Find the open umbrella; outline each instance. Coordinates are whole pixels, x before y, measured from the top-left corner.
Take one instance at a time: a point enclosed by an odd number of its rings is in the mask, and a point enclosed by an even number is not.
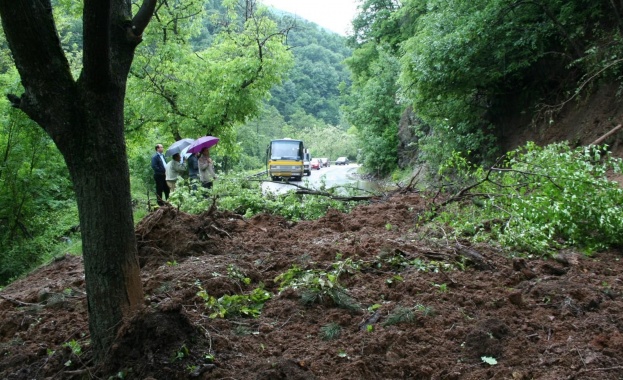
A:
[[[183,158],[187,158],[193,153],[189,153],[188,150],[190,146],[190,145],[186,147],[180,152],[180,154]]]
[[[192,144],[195,140],[190,138],[186,138],[177,141],[170,146],[165,152],[165,156],[171,156],[182,152],[182,150]]]
[[[205,148],[209,148],[217,144],[219,140],[219,138],[211,136],[203,136],[194,141],[188,148],[187,151],[189,153],[196,153],[201,152],[201,150]]]

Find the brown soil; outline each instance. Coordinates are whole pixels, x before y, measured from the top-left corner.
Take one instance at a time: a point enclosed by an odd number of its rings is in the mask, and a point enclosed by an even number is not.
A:
[[[555,260],[507,258],[492,246],[470,246],[467,242],[445,241],[443,231],[427,231],[417,228],[416,220],[432,201],[417,194],[398,194],[345,214],[333,210],[320,220],[295,223],[263,214],[247,220],[226,212],[191,216],[171,208],[158,209],[142,221],[137,230],[146,308],[124,325],[104,367],[91,366],[82,259],[69,255],[8,286],[0,294],[0,379],[29,379],[114,378],[122,373],[128,379],[569,379],[621,379],[623,375],[623,287],[621,251],[603,252],[591,258],[574,252],[564,252]],[[335,262],[349,258],[360,263],[359,269],[343,274],[339,280],[355,309],[339,308],[329,296],[309,305],[302,302],[300,289],[280,292],[274,278],[295,265],[308,269],[330,270]],[[199,286],[215,297],[248,292],[262,283],[273,295],[258,318],[210,318],[203,299],[198,296]],[[332,323],[340,335],[328,341],[322,331]],[[76,340],[84,352],[77,357],[65,343]],[[247,286],[227,269],[234,268],[252,280]],[[486,364],[481,357],[496,358],[497,364]],[[395,319],[401,309],[403,319]]]

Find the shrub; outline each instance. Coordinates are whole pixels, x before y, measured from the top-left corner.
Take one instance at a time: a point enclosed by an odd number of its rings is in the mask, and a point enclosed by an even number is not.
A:
[[[186,180],[179,182],[175,192],[171,194],[169,201],[183,211],[196,214],[206,211],[215,199],[220,209],[229,210],[247,217],[251,217],[260,213],[267,213],[279,215],[291,220],[311,220],[323,217],[330,208],[345,212],[349,211],[357,203],[338,201],[324,196],[296,194],[292,191],[282,195],[270,194],[263,194],[260,181],[247,178],[241,175],[229,175],[220,177],[214,184],[214,188],[208,191],[200,187],[194,191]]]
[[[581,147],[573,150],[564,142],[542,147],[529,143],[523,147],[508,153],[502,165],[488,169],[480,168],[471,171],[472,181],[469,190],[461,194],[461,199],[469,195],[475,201],[458,210],[461,214],[458,218],[456,212],[440,213],[436,220],[444,222],[455,228],[455,233],[468,235],[473,239],[494,238],[506,247],[523,252],[544,254],[563,247],[576,247],[589,252],[623,244],[623,190],[616,182],[608,180],[606,174],[610,171],[620,173],[623,167],[622,159],[612,157],[605,147]],[[449,166],[457,171],[459,177],[465,177],[468,166],[465,160],[455,156]]]
[[[340,276],[345,273],[350,273],[358,268],[358,264],[351,261],[351,259],[335,262],[331,270],[327,271],[312,269],[304,270],[296,265],[294,265],[287,271],[281,274],[275,278],[275,282],[279,283],[279,290],[282,291],[289,288],[299,292],[301,299],[304,304],[322,303],[326,300],[331,300],[336,306],[350,310],[355,310],[360,308],[356,301],[347,293],[347,291],[338,281]]]

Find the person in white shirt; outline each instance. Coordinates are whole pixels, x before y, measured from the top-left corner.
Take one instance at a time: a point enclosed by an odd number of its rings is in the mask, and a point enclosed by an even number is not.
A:
[[[169,188],[171,192],[175,191],[176,183],[178,177],[186,172],[186,168],[185,164],[180,163],[181,157],[179,153],[173,155],[172,159],[166,166],[166,181]]]

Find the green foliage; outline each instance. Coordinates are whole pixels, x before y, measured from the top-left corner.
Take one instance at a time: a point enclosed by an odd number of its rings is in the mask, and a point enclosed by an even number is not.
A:
[[[177,360],[181,360],[190,355],[190,352],[184,343],[177,351],[176,351],[170,360],[171,363],[177,361]]]
[[[248,217],[261,213],[267,213],[279,215],[291,220],[313,220],[325,215],[330,208],[345,212],[355,206],[355,202],[343,202],[320,196],[308,195],[298,195],[293,192],[289,192],[283,195],[263,194],[258,180],[250,179],[241,174],[221,175],[210,192],[200,188],[195,191],[189,186],[187,181],[180,181],[175,192],[171,194],[170,202],[185,212],[194,213],[206,212],[214,201],[220,209],[229,210]],[[204,198],[204,194],[210,197]]]
[[[249,294],[235,295],[225,295],[217,299],[213,296],[210,296],[203,288],[196,294],[205,301],[205,306],[210,313],[209,318],[227,318],[235,316],[251,317],[255,318],[259,316],[264,305],[271,298],[271,294],[261,286],[251,291]]]
[[[371,312],[375,312],[376,310],[380,309],[382,305],[377,303],[378,304],[374,304],[368,307],[367,310]]]
[[[623,160],[610,156],[605,147],[590,146],[572,149],[565,143],[553,144],[543,148],[531,143],[507,154],[502,165],[488,170],[479,168],[471,172],[474,177],[469,194],[484,194],[485,198],[466,207],[460,217],[451,210],[453,217],[442,213],[437,219],[454,227],[456,235],[468,230],[472,240],[494,239],[504,246],[517,251],[530,253],[545,254],[559,248],[573,246],[589,252],[623,244],[623,191],[617,183],[607,179],[606,175],[609,170],[619,174],[623,168]],[[466,176],[464,160],[455,159],[458,176]]]
[[[296,114],[307,114],[322,123],[334,126],[338,126],[341,122],[339,91],[340,83],[350,83],[350,75],[343,61],[351,55],[351,50],[346,46],[344,37],[317,28],[313,24],[297,19],[295,28],[288,35],[288,44],[293,47],[294,63],[283,83],[274,87],[271,91],[272,96],[269,104],[277,108],[286,121],[297,128],[304,127],[311,127],[311,124],[296,125]]]
[[[70,348],[71,351],[74,355],[79,356],[82,354],[82,348],[79,342],[74,339],[71,340],[62,344],[62,347]]]
[[[381,253],[377,258],[374,264],[377,268],[381,268],[385,267],[391,270],[400,270],[413,269],[417,271],[437,273],[440,269],[445,271],[457,269],[454,263],[443,262],[432,260],[424,260],[420,258],[416,258],[410,259],[405,257],[401,252],[391,253]],[[399,278],[394,278],[391,282],[395,282]]]
[[[389,314],[381,326],[385,327],[398,324],[407,323],[414,323],[418,320],[416,319],[418,313],[425,317],[434,315],[433,308],[418,304],[413,307],[409,308],[401,306],[396,306]]]
[[[48,136],[22,113],[14,110],[5,99],[0,99],[0,107],[4,112],[0,121],[0,249],[3,253],[0,257],[0,284],[4,284],[59,254],[64,254],[71,246],[72,241],[77,240],[75,234],[78,223],[77,208],[68,172],[61,156]],[[10,92],[15,85],[16,75],[13,71],[0,76],[0,80]]]
[[[483,362],[492,366],[497,364],[498,363],[496,359],[494,357],[482,356],[481,359]]]
[[[439,284],[433,283],[432,285],[437,288],[440,293],[447,293],[448,291],[448,287],[446,283]]]
[[[340,325],[336,323],[332,322],[326,325],[325,325],[320,328],[321,334],[321,338],[324,340],[334,340],[338,338],[341,334],[342,329]]]
[[[394,283],[403,282],[404,280],[404,278],[402,276],[398,275],[393,275],[392,277],[384,281],[389,286],[393,285]]]
[[[318,151],[338,146],[335,154],[356,152],[353,134],[347,138],[339,108],[338,86],[349,82],[349,74],[341,61],[350,54],[343,37],[325,32],[299,20],[296,26],[305,27],[289,32],[288,38],[297,48],[287,48],[281,25],[256,2],[252,13],[241,12],[236,1],[193,1],[187,2],[166,2],[160,5],[137,51],[128,84],[125,113],[127,148],[136,221],[148,212],[147,197],[155,204],[153,177],[149,162],[156,143],[171,144],[177,136],[194,137],[208,133],[220,136],[222,142],[214,149],[213,156],[219,165],[216,171],[257,169],[264,166],[266,145],[272,138],[285,136],[295,127],[303,131],[312,127],[306,121],[317,120],[319,129],[334,124],[324,135],[321,129],[313,130],[321,147],[311,149]],[[6,283],[57,255],[68,252],[80,254],[80,237],[76,232],[79,221],[71,182],[62,157],[42,130],[9,105],[6,96],[0,99],[0,158],[0,251],[0,284]],[[321,199],[290,197],[284,202],[277,196],[270,196],[265,205],[260,192],[252,194],[248,203],[244,193],[229,192],[230,186],[219,180],[216,187],[224,191],[218,195],[227,209],[240,210],[250,216],[260,212],[284,213],[295,219],[318,218],[330,207],[346,211],[351,205]],[[61,44],[76,79],[82,68],[82,2],[54,1],[54,16]],[[0,49],[0,84],[7,93],[22,94],[18,75],[8,49]],[[179,192],[173,198],[185,208],[199,212],[207,210],[213,201]],[[272,89],[275,106],[266,106]],[[4,36],[0,31],[0,44],[6,47]],[[287,85],[276,88],[284,80]],[[261,56],[257,46],[262,46]]]
[[[229,264],[227,267],[227,271],[228,277],[235,280],[240,282],[245,285],[249,285],[251,283],[251,279],[247,277],[245,273],[239,268],[233,264]]]
[[[326,157],[333,161],[341,156],[346,156],[352,159],[357,157],[359,143],[356,129],[352,128],[347,130],[332,126],[313,123],[308,125],[302,130],[296,132],[293,136],[304,141],[306,148],[309,148],[313,157]]]
[[[414,115],[409,121],[415,134],[413,152],[434,171],[455,151],[470,155],[470,160],[479,163],[492,162],[497,155],[496,145],[498,136],[505,135],[509,120],[515,121],[521,113],[538,105],[535,119],[551,121],[564,103],[553,106],[542,106],[574,98],[600,81],[621,83],[620,69],[622,48],[620,30],[623,5],[615,2],[590,2],[585,0],[520,2],[480,0],[468,1],[364,0],[360,7],[361,11],[353,22],[354,34],[348,41],[354,49],[352,57],[346,61],[353,72],[353,95],[346,95],[348,117],[366,138],[363,155],[366,169],[375,173],[386,174],[396,160],[394,131],[384,136],[381,128],[393,129],[399,120],[399,112],[412,106]],[[397,106],[398,112],[387,112]]]
[[[223,2],[215,21],[223,24],[211,36],[209,45],[200,49],[185,42],[192,36],[197,36],[207,14],[201,12],[204,2],[192,2],[179,7],[177,3],[168,3],[164,5],[170,13],[166,17],[158,20],[162,25],[163,34],[151,33],[139,47],[128,86],[128,105],[126,109],[126,119],[130,129],[142,129],[159,126],[171,140],[179,136],[195,138],[207,134],[218,136],[221,140],[218,148],[223,155],[235,158],[240,153],[236,141],[236,126],[258,113],[272,86],[281,81],[292,63],[292,53],[284,46],[285,37],[262,7],[247,10],[252,11],[237,15],[235,2]]]
[[[402,107],[396,100],[398,89],[396,79],[399,74],[399,62],[382,47],[376,47],[377,60],[369,64],[368,69],[370,75],[364,75],[355,78],[350,94],[345,95],[348,104],[344,107],[348,113],[348,118],[351,123],[356,126],[361,148],[360,154],[357,158],[366,170],[377,175],[386,175],[390,173],[396,168],[398,139],[397,138],[398,124]],[[355,68],[358,64],[356,55],[346,61],[349,66]]]
[[[359,264],[354,262],[350,258],[343,261],[338,261],[334,263],[331,270],[327,271],[315,269],[304,270],[296,265],[294,265],[287,271],[277,276],[274,281],[278,283],[280,292],[286,289],[292,289],[300,293],[301,299],[304,304],[322,303],[326,301],[331,300],[336,306],[350,310],[356,310],[360,308],[355,299],[348,295],[347,291],[339,282],[339,278],[342,274],[351,273],[359,269]]]

